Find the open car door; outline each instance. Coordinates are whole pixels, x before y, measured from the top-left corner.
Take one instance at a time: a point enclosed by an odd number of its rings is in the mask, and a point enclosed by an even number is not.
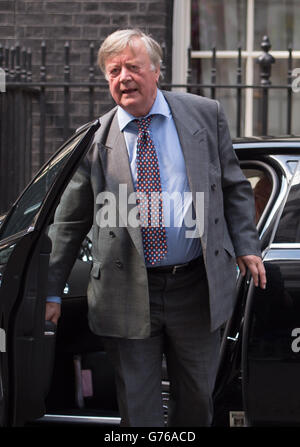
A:
[[[49,258],[51,251],[51,242],[47,235],[48,226],[64,189],[89,146],[95,132],[101,126],[98,120],[81,129],[69,140],[61,148],[41,170],[13,206],[0,228],[0,426],[18,426],[42,416],[44,412],[44,402],[50,383],[54,358],[55,336],[55,326],[49,322],[45,322],[45,301]]]
[[[251,400],[253,413],[257,412],[257,404],[261,399],[261,390],[258,385],[258,378],[255,371],[248,369],[252,351],[249,341],[252,334],[249,323],[258,324],[254,308],[265,305],[266,299],[272,306],[272,296],[278,284],[272,285],[271,276],[273,271],[268,262],[272,252],[272,243],[289,190],[297,164],[297,155],[292,157],[280,154],[263,154],[258,146],[256,154],[251,148],[249,154],[246,148],[239,156],[242,169],[253,188],[255,200],[257,229],[260,237],[267,274],[267,287],[266,291],[254,287],[249,271],[244,278],[238,274],[234,311],[224,328],[221,347],[219,368],[214,393],[214,426],[229,426],[236,427],[245,425],[245,412],[248,425],[249,423],[249,403]],[[259,349],[262,347],[259,336],[256,340],[255,348]],[[251,378],[251,384],[249,387],[249,378]],[[255,301],[254,307],[250,306]],[[268,406],[268,400],[264,404]],[[270,186],[266,190],[266,185]]]
[[[247,297],[243,333],[242,357],[243,395],[247,425],[253,426],[280,425],[300,425],[300,390],[299,386],[300,364],[300,162],[298,162],[278,219],[269,248],[264,258],[264,263],[267,274],[267,290],[256,289],[250,281]]]

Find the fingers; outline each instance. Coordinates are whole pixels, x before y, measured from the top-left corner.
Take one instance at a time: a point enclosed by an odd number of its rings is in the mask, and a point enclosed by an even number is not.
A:
[[[60,317],[61,311],[61,305],[57,303],[48,302],[46,305],[45,320],[52,321],[56,326]]]
[[[252,276],[254,283],[256,287],[260,286],[262,289],[266,289],[266,274],[264,266],[262,260],[259,256],[251,255],[244,255],[246,256],[241,256],[237,258],[237,262],[241,271],[241,273],[244,277],[247,268],[248,268]]]
[[[241,274],[243,276],[245,276],[246,272],[246,267],[244,263],[241,258],[242,257],[238,257],[237,259],[237,263]]]
[[[260,282],[260,286],[262,289],[266,289],[266,285],[267,281],[266,276],[266,272],[262,261],[259,257],[260,262],[258,264],[258,273]]]
[[[246,262],[248,261],[247,267],[248,266],[249,269],[253,279],[253,281],[256,287],[258,287],[259,283],[259,274],[258,267],[256,261],[251,258],[248,260]]]

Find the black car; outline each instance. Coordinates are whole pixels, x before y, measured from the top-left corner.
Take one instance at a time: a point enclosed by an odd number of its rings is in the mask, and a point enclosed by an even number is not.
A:
[[[0,218],[0,426],[18,426],[26,424],[71,423],[118,425],[120,421],[118,413],[113,374],[100,339],[88,328],[86,292],[89,274],[92,264],[90,241],[87,235],[65,288],[62,303],[62,315],[57,328],[45,320],[45,300],[48,268],[51,246],[48,231],[61,196],[85,153],[99,124],[98,119],[77,131],[44,166],[5,216]],[[255,288],[250,276],[242,277],[237,270],[237,282],[234,313],[222,331],[222,343],[219,369],[214,395],[215,411],[214,426],[300,425],[300,388],[298,384],[300,367],[300,138],[284,138],[254,138],[235,141],[234,146],[242,168],[253,188],[256,202],[257,227],[260,235],[268,282],[266,290]],[[168,402],[168,378],[164,363],[162,389],[166,413]]]

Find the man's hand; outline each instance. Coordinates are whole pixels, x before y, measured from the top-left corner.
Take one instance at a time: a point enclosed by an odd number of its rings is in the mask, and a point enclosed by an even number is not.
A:
[[[242,276],[246,275],[246,271],[247,267],[250,270],[254,283],[256,287],[260,285],[261,288],[264,289],[266,288],[266,274],[264,266],[262,260],[259,256],[253,255],[243,255],[245,256],[240,256],[236,258]]]
[[[47,320],[51,321],[55,324],[57,325],[59,319],[61,314],[61,304],[56,303],[52,302],[46,302],[46,307],[45,318],[46,322]]]

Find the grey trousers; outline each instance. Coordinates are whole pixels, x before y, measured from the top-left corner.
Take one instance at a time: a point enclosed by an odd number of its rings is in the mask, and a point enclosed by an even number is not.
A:
[[[151,324],[151,338],[138,340],[104,337],[104,344],[115,370],[119,409],[123,426],[142,427],[157,427],[164,426],[164,416],[161,391],[163,353],[165,353],[170,384],[170,395],[168,417],[168,426],[209,426],[212,421],[213,413],[212,394],[218,365],[220,342],[219,330],[210,333],[209,324],[208,291],[205,271],[202,262],[185,272],[178,271],[175,275],[171,273],[157,273],[149,269],[148,277],[150,294]]]

